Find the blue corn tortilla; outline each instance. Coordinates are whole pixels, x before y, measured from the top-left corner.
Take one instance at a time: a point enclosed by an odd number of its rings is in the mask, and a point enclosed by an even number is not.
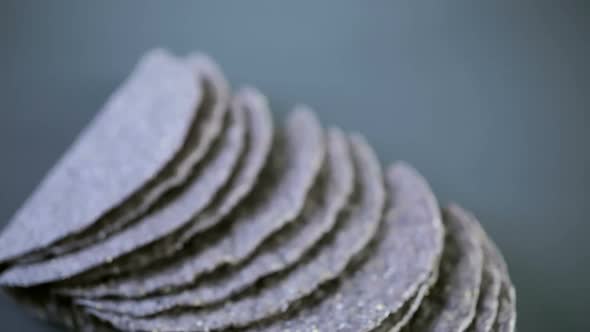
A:
[[[358,268],[344,274],[334,291],[316,291],[318,303],[296,306],[294,312],[287,316],[278,316],[274,319],[245,329],[245,331],[335,331],[339,330],[356,331],[371,331],[376,328],[388,317],[412,297],[413,293],[407,293],[427,279],[442,250],[442,237],[443,231],[438,207],[432,193],[424,186],[424,182],[405,166],[400,165],[395,167],[388,177],[390,201],[395,213],[389,213],[376,244],[376,248],[370,252],[366,261]],[[92,311],[100,318],[107,319],[118,328],[142,331],[160,327],[162,331],[177,331],[184,330],[199,331],[214,330],[232,316],[224,316],[220,310],[219,321],[213,321],[214,325],[207,325],[197,311],[192,310],[185,313],[158,315],[143,319],[135,319],[127,317],[118,317],[118,321],[113,322],[113,317],[107,313]],[[257,311],[256,307],[265,304],[260,298],[253,296],[249,310]],[[280,299],[281,293],[275,293],[276,299]],[[239,316],[249,320],[245,314]],[[149,318],[150,324],[143,325]],[[290,273],[298,273],[296,268]],[[272,301],[273,295],[266,299]],[[233,321],[239,325],[244,322]],[[431,248],[427,252],[422,249]],[[288,287],[285,292],[289,293]]]
[[[141,221],[130,226],[108,238],[80,250],[44,261],[16,266],[9,268],[0,275],[0,283],[12,286],[29,286],[58,281],[69,278],[113,260],[136,249],[149,244],[181,228],[192,220],[192,218],[206,207],[215,195],[229,179],[236,165],[244,145],[245,125],[245,110],[233,108],[228,117],[227,129],[204,162],[195,171],[194,178],[180,194],[169,204],[142,219]]]
[[[127,200],[158,174],[181,148],[196,115],[202,92],[190,69],[165,51],[157,50],[145,55],[131,75],[112,96],[88,127],[82,132],[76,141],[49,172],[31,196],[17,212],[0,236],[0,262],[9,262],[53,244],[62,239],[85,230],[110,211]]]
[[[419,309],[410,322],[402,331],[463,331],[470,325],[474,318],[481,284],[483,268],[483,252],[480,241],[475,232],[475,226],[471,220],[463,218],[446,209],[443,218],[447,230],[444,250],[439,269],[439,278],[430,293],[422,302]]]
[[[317,177],[324,160],[325,146],[323,131],[314,114],[305,108],[299,108],[288,116],[284,130],[279,131],[271,153],[271,159],[261,175],[262,179],[251,194],[248,200],[244,202],[229,217],[228,224],[205,233],[193,240],[194,248],[188,248],[178,256],[161,265],[107,282],[103,286],[111,294],[123,297],[138,297],[165,290],[190,285],[196,278],[225,265],[235,265],[246,259],[270,236],[297,218],[303,208],[306,196]]]
[[[119,328],[125,330],[149,330],[186,331],[199,325],[199,330],[207,331],[246,326],[276,316],[297,302],[310,295],[322,285],[340,276],[355,258],[359,256],[374,238],[379,228],[385,203],[385,190],[378,160],[368,144],[358,136],[352,138],[352,153],[357,175],[357,184],[355,193],[349,207],[330,236],[316,249],[290,270],[273,278],[264,281],[259,288],[215,307],[167,313],[159,313],[152,317],[134,318],[123,315],[108,313],[96,316]]]
[[[511,332],[515,330],[516,314],[516,297],[515,290],[510,278],[507,264],[500,251],[497,247],[485,232],[483,228],[478,221],[475,215],[467,210],[456,204],[452,204],[446,209],[451,213],[459,217],[469,221],[476,226],[476,232],[482,244],[485,253],[490,262],[500,274],[500,288],[497,300],[497,312],[495,316],[495,320],[492,325],[492,331],[496,331]]]
[[[266,163],[271,146],[273,133],[272,119],[266,98],[259,92],[252,88],[243,88],[237,94],[232,102],[233,106],[244,110],[247,118],[247,136],[245,140],[246,145],[236,169],[229,180],[216,196],[211,203],[186,226],[152,245],[148,246],[91,271],[62,286],[54,288],[54,292],[60,294],[81,297],[99,297],[110,290],[99,281],[107,276],[112,278],[118,275],[131,272],[171,258],[182,250],[187,242],[191,240],[197,235],[219,224],[250,192],[258,179],[261,170]]]
[[[92,244],[123,228],[132,222],[138,220],[146,211],[162,207],[162,197],[168,194],[172,189],[176,189],[185,183],[193,172],[194,168],[200,164],[221,132],[228,107],[229,93],[229,86],[217,65],[205,55],[199,54],[194,54],[183,60],[193,69],[196,82],[200,82],[202,93],[202,100],[197,111],[197,116],[180,151],[175,157],[160,173],[157,177],[144,186],[137,196],[125,203],[112,215],[75,236],[66,238],[39,253],[48,256],[60,255]]]
[[[78,304],[92,308],[135,316],[147,316],[177,307],[201,307],[220,302],[255,285],[257,281],[266,276],[282,271],[301,260],[307,252],[335,228],[338,217],[342,212],[353,190],[354,174],[353,166],[346,138],[340,130],[331,129],[328,134],[328,155],[319,182],[308,197],[304,211],[297,221],[271,238],[268,242],[263,245],[254,257],[243,264],[231,269],[210,275],[187,288],[172,293],[136,299],[111,299],[79,300]]]

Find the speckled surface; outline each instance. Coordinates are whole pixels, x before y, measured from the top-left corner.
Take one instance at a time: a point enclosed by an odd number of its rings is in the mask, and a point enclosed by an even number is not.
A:
[[[112,260],[171,233],[191,221],[193,216],[198,213],[207,205],[217,192],[229,179],[244,146],[245,122],[244,110],[234,108],[230,113],[228,128],[219,143],[215,145],[210,157],[196,171],[195,178],[174,201],[144,218],[139,222],[108,238],[81,250],[45,261],[12,267],[3,272],[0,276],[0,283],[18,286],[28,286],[66,279]]]
[[[212,331],[241,329],[247,331],[348,331],[353,332],[439,331],[515,331],[516,295],[502,255],[473,215],[455,204],[442,211],[427,183],[411,166],[400,162],[390,167],[384,182],[379,160],[361,134],[351,135],[349,146],[343,133],[334,128],[325,134],[313,111],[298,105],[275,135],[266,99],[252,88],[243,89],[230,104],[229,87],[218,67],[204,54],[188,57],[193,69],[193,83],[198,96],[189,129],[180,145],[158,171],[113,210],[81,229],[29,252],[0,267],[0,284],[25,287],[4,290],[39,316],[81,331]],[[153,51],[147,58],[160,56],[174,62],[174,58],[163,51]]]
[[[200,92],[190,69],[164,51],[158,50],[150,53],[143,58],[129,78],[112,96],[90,126],[86,128],[62,158],[49,172],[33,194],[16,213],[10,223],[0,236],[0,261],[6,261],[45,247],[63,238],[84,230],[139,189],[159,172],[181,146],[190,127],[199,101]]]
[[[439,278],[427,297],[423,300],[418,311],[403,331],[464,331],[471,323],[474,318],[481,284],[483,265],[483,251],[478,237],[470,220],[459,217],[445,211],[443,219],[446,230],[445,246],[439,269]]]
[[[456,201],[475,213],[506,258],[518,297],[518,332],[590,331],[587,312],[588,292],[580,289],[590,279],[589,242],[590,150],[585,142],[590,142],[590,6],[587,1],[415,1],[342,2],[314,1],[245,1],[241,2],[199,1],[170,2],[149,0],[77,2],[65,1],[4,0],[0,2],[0,74],[0,137],[1,165],[0,226],[4,226],[49,169],[125,77],[139,57],[152,47],[163,46],[180,55],[199,49],[216,58],[235,85],[254,84],[268,96],[278,119],[296,102],[304,102],[317,109],[318,115],[326,125],[335,125],[365,134],[384,163],[399,159],[407,160],[427,177],[441,202]],[[0,320],[7,331],[54,332],[59,330],[37,322],[0,294]]]
[[[426,181],[406,164],[397,164],[389,169],[387,173],[388,190],[390,199],[390,210],[386,216],[380,238],[375,249],[360,267],[344,275],[335,291],[330,292],[320,297],[319,302],[304,306],[292,314],[264,325],[251,327],[248,331],[341,331],[354,332],[371,331],[381,328],[385,322],[391,324],[388,318],[397,313],[411,299],[422,284],[428,281],[435,269],[443,248],[443,229],[437,202]]]
[[[438,279],[438,271],[439,265],[435,264],[433,267],[433,271],[428,280],[419,286],[415,294],[411,298],[406,301],[400,309],[391,315],[383,322],[379,328],[375,329],[370,332],[397,332],[405,328],[417,311],[418,311],[423,300],[428,294],[432,287]]]
[[[503,272],[503,280],[500,291],[498,312],[493,329],[500,332],[511,332],[515,330],[516,318],[517,317],[516,310],[516,292],[509,275],[508,275],[506,268]],[[499,255],[500,259],[501,255]]]
[[[45,250],[52,255],[60,255],[90,245],[123,228],[131,222],[136,220],[155,205],[169,191],[182,185],[189,179],[194,169],[202,160],[209,151],[213,143],[221,133],[224,118],[228,108],[229,92],[229,85],[217,64],[206,55],[195,53],[182,60],[192,69],[196,81],[200,83],[202,94],[201,102],[197,110],[197,116],[182,147],[172,161],[151,181],[146,184],[135,198],[127,202],[114,214],[73,237],[68,237]]]
[[[296,222],[274,236],[258,250],[256,255],[245,263],[232,269],[211,275],[182,291],[138,299],[127,299],[79,300],[78,304],[103,311],[115,312],[135,316],[152,315],[176,307],[200,307],[224,300],[230,296],[252,286],[261,278],[285,269],[300,260],[304,254],[334,228],[338,217],[351,195],[354,181],[354,172],[347,141],[342,132],[332,128],[328,133],[327,146],[327,159],[321,174],[320,184],[313,188],[307,200],[302,214]]]
[[[353,136],[352,141],[352,148],[357,178],[357,191],[349,209],[339,222],[339,226],[325,242],[299,264],[286,273],[267,280],[257,289],[233,300],[228,301],[217,307],[192,310],[180,313],[162,313],[153,317],[137,318],[107,313],[96,315],[123,330],[142,330],[185,331],[193,329],[198,325],[198,330],[206,331],[245,326],[281,313],[288,309],[290,305],[311,294],[324,283],[340,276],[349,264],[369,243],[375,236],[380,224],[385,202],[385,190],[379,162],[369,145],[360,136]],[[89,310],[93,314],[97,312]]]
[[[498,313],[495,321],[493,325],[493,331],[505,332],[514,331],[515,319],[516,319],[515,306],[515,302],[514,298],[513,291],[508,283],[503,283],[500,292]]]
[[[476,216],[467,210],[456,204],[452,204],[446,209],[451,213],[459,218],[469,220],[472,224],[476,226],[476,230],[484,248],[487,253],[489,258],[498,269],[501,277],[500,293],[498,299],[498,306],[496,318],[492,330],[506,332],[515,330],[516,314],[516,293],[509,274],[508,267],[501,252],[494,243],[488,236],[477,220]]]
[[[497,316],[498,310],[499,295],[502,282],[502,276],[499,268],[492,257],[493,254],[485,242],[488,240],[481,237],[484,259],[484,263],[481,286],[477,305],[475,317],[471,324],[466,331],[471,332],[477,332],[492,331],[493,324]]]
[[[163,289],[191,284],[196,277],[225,264],[235,264],[248,257],[270,235],[295,219],[303,207],[306,196],[318,174],[323,162],[325,150],[323,132],[314,115],[306,109],[300,109],[293,112],[287,120],[285,130],[281,131],[277,144],[273,150],[272,159],[267,168],[268,173],[262,174],[266,182],[256,187],[264,191],[254,191],[249,201],[231,215],[230,226],[211,232],[206,233],[194,240],[196,248],[188,249],[179,257],[174,258],[164,266],[150,270],[138,272],[127,277],[109,282],[106,286],[122,296],[140,296]]]
[[[139,250],[92,271],[87,275],[77,279],[87,279],[94,280],[98,277],[107,275],[112,276],[142,268],[173,256],[177,252],[183,249],[186,242],[191,240],[194,236],[216,225],[244,199],[254,186],[262,168],[266,163],[271,146],[273,134],[273,123],[266,99],[261,93],[252,88],[242,88],[233,99],[234,107],[243,108],[246,113],[248,126],[245,150],[230,180],[207,207],[187,225],[175,233],[160,240],[155,244]],[[93,297],[102,296],[113,290],[105,285],[92,283],[81,286],[66,285],[53,290],[57,293],[85,297]]]

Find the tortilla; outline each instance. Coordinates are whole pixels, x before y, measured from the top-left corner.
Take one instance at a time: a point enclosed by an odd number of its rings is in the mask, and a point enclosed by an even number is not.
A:
[[[496,317],[491,331],[514,331],[516,319],[516,297],[514,287],[510,279],[507,265],[500,251],[481,226],[476,217],[470,212],[455,204],[451,204],[448,210],[454,214],[462,218],[470,220],[476,227],[477,232],[483,247],[490,261],[497,269],[500,275],[501,280],[500,291],[497,301],[498,305]]]
[[[503,278],[500,291],[498,309],[496,320],[493,325],[493,330],[501,332],[512,332],[515,330],[516,320],[516,296],[515,289],[510,279],[506,265],[499,251],[494,246],[498,259],[502,261],[503,269],[501,269],[502,276]]]
[[[437,201],[425,180],[415,170],[405,163],[397,163],[389,167],[387,178],[390,210],[386,215],[380,241],[365,263],[356,270],[350,271],[342,277],[336,291],[329,293],[316,304],[303,307],[299,310],[291,313],[287,317],[249,328],[244,331],[356,331],[397,331],[409,318],[429,289],[425,285],[433,283],[437,276],[438,264],[443,248],[443,239],[444,233]]]
[[[396,332],[400,331],[410,322],[412,318],[419,309],[423,300],[428,294],[430,290],[435,283],[438,277],[438,265],[428,282],[420,286],[414,297],[404,303],[404,306],[400,310],[389,317],[381,326],[382,329],[378,329],[372,332],[384,331],[391,332]]]
[[[131,75],[111,97],[95,118],[47,175],[32,195],[16,213],[0,237],[0,262],[7,262],[48,246],[64,238],[80,232],[94,224],[102,216],[128,199],[159,172],[167,162],[171,161],[183,142],[189,131],[201,93],[191,72],[182,64],[165,51],[155,50],[144,56]]]
[[[493,325],[493,330],[501,332],[511,332],[515,330],[516,312],[514,289],[508,282],[502,283],[499,299],[499,303],[498,314],[496,320]]]
[[[125,297],[138,297],[161,291],[189,285],[198,277],[224,265],[235,265],[252,255],[259,245],[271,235],[294,220],[302,210],[306,196],[318,174],[323,162],[325,149],[322,129],[313,113],[305,108],[299,108],[288,116],[286,127],[280,134],[271,154],[272,159],[267,166],[255,191],[250,194],[250,199],[242,203],[231,217],[231,222],[193,239],[194,248],[187,248],[186,253],[152,269],[142,271],[105,283],[103,294]]]
[[[64,239],[46,250],[53,256],[59,255],[94,244],[126,226],[132,221],[137,219],[150,209],[154,210],[154,204],[158,202],[161,208],[161,198],[171,190],[184,184],[194,172],[194,168],[200,164],[221,132],[228,107],[229,87],[221,71],[213,61],[201,54],[193,54],[185,60],[193,70],[197,81],[201,81],[202,88],[204,92],[203,101],[199,107],[198,114],[182,148],[173,161],[152,181],[143,188],[137,199],[124,205],[118,216],[113,216],[75,236]]]
[[[493,330],[503,332],[513,332],[515,329],[517,313],[516,312],[516,292],[508,273],[508,271],[505,267],[502,271],[503,279],[500,291],[499,300],[498,311],[494,325]],[[496,251],[500,260],[504,261],[499,251]]]
[[[317,290],[314,294],[319,300],[316,304],[299,306],[288,316],[266,321],[259,325],[251,326],[244,331],[371,331],[379,326],[391,313],[400,309],[403,303],[410,299],[413,294],[412,290],[425,281],[430,276],[442,249],[443,230],[440,221],[440,213],[435,199],[423,179],[402,163],[390,169],[388,176],[391,203],[393,207],[379,233],[381,237],[367,259],[359,268],[346,273],[341,277],[337,288],[331,292]],[[149,319],[159,327],[164,331],[182,330],[182,324],[190,324],[189,328],[184,330],[199,331],[206,331],[210,326],[203,325],[203,321],[198,319],[199,311],[190,311],[169,321],[164,319],[162,314],[142,319],[119,316],[115,326],[140,330],[147,326],[130,325]],[[249,312],[266,303],[261,297],[254,297]],[[95,311],[90,311],[101,319],[109,318],[112,324],[112,314]],[[276,296],[271,296],[268,301],[279,301]],[[229,318],[220,314],[219,320],[224,321]],[[226,313],[230,316],[234,311]]]
[[[499,304],[499,297],[502,281],[502,277],[499,266],[496,265],[492,257],[492,253],[489,247],[484,243],[486,240],[482,238],[482,246],[484,253],[484,267],[481,287],[474,320],[467,330],[469,332],[473,332],[492,331],[493,324],[497,316]]]
[[[218,224],[251,191],[261,170],[265,164],[271,147],[273,132],[273,126],[267,100],[262,94],[252,88],[242,88],[233,100],[234,107],[243,109],[246,113],[248,126],[245,150],[240,158],[239,163],[230,180],[218,194],[208,207],[197,216],[186,226],[154,244],[136,251],[129,255],[119,258],[112,263],[90,271],[86,274],[76,278],[76,284],[83,284],[78,286],[72,286],[71,282],[53,291],[60,294],[81,297],[93,297],[100,296],[105,290],[104,285],[92,281],[109,276],[113,276],[137,270],[171,257],[182,249],[186,243],[196,235]]]
[[[416,292],[410,298],[406,300],[398,310],[390,315],[382,322],[378,328],[372,330],[371,332],[398,332],[405,327],[419,308],[422,301],[428,294],[430,289],[436,281],[438,277],[438,265],[434,269],[433,273],[426,283],[420,286]]]
[[[244,156],[243,167],[239,169],[228,187],[227,192],[199,217],[199,219],[188,228],[175,243],[183,245],[190,241],[198,234],[214,226],[232,211],[252,190],[256,182],[261,171],[267,162],[272,145],[273,133],[273,125],[268,103],[266,97],[256,90],[252,88],[243,88],[238,94],[236,98],[239,106],[244,107],[249,115],[250,138],[249,147]]]
[[[294,264],[334,227],[338,216],[346,204],[353,189],[354,176],[352,162],[345,137],[341,131],[333,129],[328,132],[328,151],[327,160],[322,171],[321,183],[316,186],[308,199],[304,212],[297,221],[271,238],[251,260],[233,269],[212,275],[192,286],[179,292],[137,299],[115,299],[81,300],[77,303],[88,307],[136,316],[152,315],[176,307],[201,307],[224,300],[254,284],[263,277],[279,272]]]
[[[326,241],[298,265],[273,279],[266,280],[260,288],[241,297],[225,302],[217,307],[205,308],[177,313],[162,313],[152,317],[135,318],[111,313],[97,315],[99,319],[104,319],[118,328],[125,330],[156,330],[185,331],[194,329],[196,321],[200,329],[207,331],[246,326],[258,321],[277,315],[293,304],[312,293],[321,285],[340,276],[351,261],[363,251],[375,236],[379,227],[385,201],[385,192],[378,160],[368,145],[362,138],[355,136],[352,141],[352,153],[358,177],[357,191],[350,209],[340,222],[339,226]]]
[[[483,252],[474,225],[471,221],[453,213],[453,210],[444,210],[444,220],[447,231],[445,247],[442,258],[438,281],[427,298],[422,301],[420,308],[410,323],[404,330],[413,331],[464,331],[470,324],[475,316],[476,308],[482,276],[483,266]]]
[[[228,127],[220,141],[215,146],[209,159],[197,169],[192,182],[169,204],[144,218],[139,222],[132,225],[102,241],[81,250],[45,261],[23,265],[19,265],[9,268],[0,275],[0,284],[14,286],[27,287],[66,279],[101,265],[141,247],[149,244],[177,230],[187,223],[206,206],[217,192],[228,180],[237,162],[244,145],[245,117],[243,110],[234,108],[229,116]]]
[[[474,332],[491,331],[497,314],[498,306],[498,297],[500,292],[501,278],[499,271],[492,265],[484,250],[484,267],[479,297],[477,304],[475,317],[468,329],[465,331]]]

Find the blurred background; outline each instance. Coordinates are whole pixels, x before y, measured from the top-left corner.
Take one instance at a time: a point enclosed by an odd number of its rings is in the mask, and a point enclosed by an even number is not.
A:
[[[518,331],[590,331],[586,305],[590,299],[590,222],[590,151],[590,64],[589,2],[585,1],[491,1],[486,4],[473,1],[291,1],[201,1],[197,2],[129,1],[2,1],[0,7],[0,223],[4,224],[113,91],[129,73],[138,58],[149,49],[162,46],[180,54],[195,50],[207,52],[221,64],[232,84],[252,84],[267,94],[278,117],[299,101],[312,106],[324,122],[364,133],[376,148],[384,163],[400,159],[409,161],[429,179],[443,205],[455,200],[477,214],[506,256],[518,294]],[[58,331],[32,319],[6,298],[0,296],[0,320],[3,331]]]

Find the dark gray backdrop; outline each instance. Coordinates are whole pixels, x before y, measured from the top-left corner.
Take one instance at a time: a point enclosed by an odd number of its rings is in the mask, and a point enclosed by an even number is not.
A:
[[[219,1],[182,3],[97,1],[93,3],[50,1],[1,1],[0,10],[0,224],[5,222],[129,71],[143,51],[161,45],[181,54],[196,49],[210,53],[221,64],[234,85],[250,83],[267,92],[278,115],[298,101],[314,106],[323,121],[364,133],[377,149],[383,161],[408,160],[428,177],[443,203],[455,200],[475,211],[507,257],[518,290],[519,331],[589,331],[590,325],[585,314],[590,281],[588,222],[590,189],[589,116],[589,78],[590,40],[585,21],[590,13],[582,1],[509,1],[478,4],[473,1],[449,2],[377,1],[289,2]],[[0,300],[0,322],[2,331],[54,331],[30,318],[3,296]]]

